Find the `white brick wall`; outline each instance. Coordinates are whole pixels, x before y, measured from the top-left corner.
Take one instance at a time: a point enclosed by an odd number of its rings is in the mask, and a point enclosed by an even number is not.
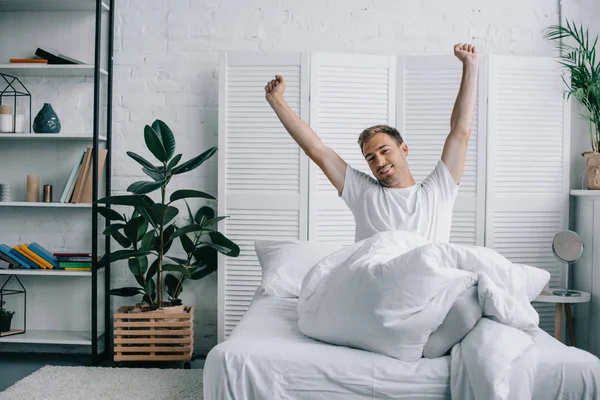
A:
[[[559,0],[507,0],[503,1],[457,0],[182,0],[117,0],[115,46],[113,187],[116,192],[124,191],[128,185],[143,174],[137,164],[124,154],[126,150],[132,150],[149,156],[143,143],[143,127],[158,117],[167,122],[176,134],[179,150],[187,159],[217,144],[217,81],[218,51],[319,51],[377,53],[450,54],[453,44],[466,41],[476,43],[484,53],[550,56],[554,54],[551,44],[543,38],[542,29],[559,21]],[[29,57],[37,46],[71,55],[88,62],[92,61],[93,19],[85,15],[82,22],[73,23],[72,17],[45,13],[31,13],[28,17],[0,13],[0,63],[7,62],[9,57]],[[90,99],[92,86],[76,86],[73,80],[44,79],[30,82],[34,97],[33,114],[50,98],[69,131],[87,130],[91,115]],[[188,282],[185,290],[194,294],[196,299],[196,344],[198,353],[206,353],[216,342],[217,298],[216,279],[214,275],[200,282]],[[217,195],[217,166],[215,158],[186,178],[174,181],[174,188],[195,187]],[[591,27],[600,19],[599,0],[562,0],[564,16],[582,21]],[[83,234],[78,227],[65,221],[60,223],[50,244],[63,249]],[[587,146],[575,113],[573,128],[573,169],[581,168],[580,152]],[[112,287],[134,283],[126,267],[114,269]],[[49,225],[26,225],[18,239],[25,240],[26,232],[53,230]],[[80,29],[85,33],[73,39],[70,28]],[[113,298],[113,306],[131,302],[120,298]],[[11,235],[10,242],[18,240]]]
[[[412,0],[212,0],[171,1],[120,0],[117,12],[118,29],[115,62],[119,68],[116,77],[115,109],[123,118],[116,127],[120,137],[126,131],[130,141],[115,141],[115,164],[113,170],[117,182],[128,183],[128,165],[120,159],[133,140],[141,140],[141,125],[155,117],[165,119],[175,130],[180,148],[185,143],[184,156],[189,157],[217,143],[217,54],[221,51],[319,51],[381,53],[450,53],[454,43],[467,41],[477,44],[485,53],[549,56],[553,55],[552,45],[543,38],[542,29],[559,21],[558,2],[545,0],[508,0],[503,2]],[[194,282],[185,289],[194,291],[199,312],[196,341],[199,352],[206,351],[216,343],[216,277],[212,276],[202,282]],[[586,16],[589,23],[600,18],[600,11],[594,0],[576,1],[564,1],[564,16]],[[196,177],[195,186],[216,194],[216,164],[212,162],[202,167]],[[124,188],[118,183],[116,189]]]

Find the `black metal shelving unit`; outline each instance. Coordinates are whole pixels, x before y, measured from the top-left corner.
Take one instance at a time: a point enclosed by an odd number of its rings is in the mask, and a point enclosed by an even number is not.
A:
[[[105,195],[110,194],[111,190],[112,137],[113,71],[115,8],[115,0],[58,0],[46,10],[40,1],[16,0],[0,0],[0,12],[25,11],[87,11],[95,13],[93,84],[93,124],[92,149],[92,182],[91,229],[91,239],[92,267],[90,272],[91,290],[92,296],[91,300],[90,359],[90,365],[97,365],[102,359],[112,355],[112,314],[110,310],[110,262],[104,269],[104,282],[100,282],[104,287],[104,297],[100,298],[98,287],[99,279],[98,256],[110,253],[110,240],[106,239],[103,251],[99,249],[98,236],[101,231],[99,226],[97,206],[96,202],[101,196],[98,183],[99,177],[98,165],[95,161],[100,147],[101,127],[101,95],[104,82],[107,95],[105,144],[107,151],[105,163]],[[99,339],[98,318],[98,305],[104,303],[104,335]],[[102,35],[103,12],[108,18],[108,42],[103,44]],[[102,72],[102,55],[103,45],[107,48],[106,58],[107,73]],[[4,273],[10,278],[19,274],[27,274],[20,271],[14,270],[15,275]],[[27,69],[15,67],[14,75]],[[99,340],[104,341],[103,351],[99,351]],[[43,344],[47,342],[26,341],[17,343],[36,343]]]

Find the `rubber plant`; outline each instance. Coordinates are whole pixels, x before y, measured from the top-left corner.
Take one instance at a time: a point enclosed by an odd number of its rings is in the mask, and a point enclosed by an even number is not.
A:
[[[107,206],[97,207],[98,213],[110,221],[103,233],[113,238],[122,248],[103,256],[99,262],[99,267],[121,260],[127,260],[129,269],[138,283],[138,287],[124,287],[110,290],[110,294],[125,297],[141,295],[148,308],[153,309],[167,305],[176,305],[180,303],[178,297],[181,292],[182,283],[187,279],[202,279],[217,269],[217,252],[236,258],[240,251],[239,246],[216,230],[217,222],[227,217],[215,217],[210,207],[202,207],[193,215],[186,199],[195,198],[215,200],[212,195],[196,189],[181,189],[173,191],[167,200],[167,188],[173,177],[196,169],[216,153],[217,148],[213,147],[181,164],[182,153],[175,155],[176,141],[171,129],[160,119],[144,127],[144,138],[146,146],[160,164],[155,165],[136,153],[128,151],[127,155],[140,164],[144,173],[153,180],[133,182],[126,190],[132,194],[108,196],[96,201],[103,205],[132,207],[128,217]],[[174,206],[184,201],[189,216],[183,225],[177,224],[176,219],[180,209]],[[181,242],[185,256],[181,257],[174,254],[172,245],[177,239]],[[160,202],[155,202],[147,194],[160,190]],[[163,301],[165,292],[169,295],[169,302]]]

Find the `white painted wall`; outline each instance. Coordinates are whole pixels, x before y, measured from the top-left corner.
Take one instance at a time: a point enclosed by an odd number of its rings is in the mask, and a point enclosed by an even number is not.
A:
[[[217,144],[217,73],[218,51],[320,51],[374,53],[451,54],[454,43],[467,41],[477,44],[483,53],[549,56],[555,55],[552,45],[543,38],[543,28],[559,22],[559,2],[550,0],[507,0],[502,2],[410,0],[117,0],[115,47],[113,187],[116,192],[124,191],[129,184],[142,176],[141,169],[124,154],[127,149],[148,155],[143,144],[143,126],[158,118],[167,122],[176,134],[179,150],[187,159]],[[217,297],[215,275],[200,282],[189,282],[185,289],[193,292],[196,298],[196,345],[198,354],[206,352],[216,343]],[[216,157],[187,177],[174,181],[174,187],[194,187],[217,195],[217,161]],[[600,20],[600,9],[597,0],[563,0],[563,16],[581,21],[592,27],[592,22]],[[581,140],[579,122],[573,118],[573,184],[582,164],[580,154],[587,144]],[[84,102],[64,99],[63,120],[74,119],[80,110],[90,110]],[[134,283],[126,267],[113,272],[113,287]],[[0,15],[0,40],[10,34],[9,17]],[[6,42],[0,42],[0,63],[17,54],[18,45],[9,55]],[[90,50],[76,43],[74,56],[86,57]],[[43,81],[44,89],[60,91],[59,83]],[[62,52],[65,40],[47,45]],[[115,297],[113,305],[124,304],[128,301]],[[57,108],[63,107],[59,98]]]

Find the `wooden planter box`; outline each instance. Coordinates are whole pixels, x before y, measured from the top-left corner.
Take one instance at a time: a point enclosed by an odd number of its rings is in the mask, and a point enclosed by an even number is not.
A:
[[[193,328],[193,306],[184,306],[185,313],[168,313],[155,311],[139,313],[128,313],[134,306],[122,306],[114,315],[114,333],[115,337],[114,344],[114,361],[191,361],[193,350],[193,339],[194,335]]]

